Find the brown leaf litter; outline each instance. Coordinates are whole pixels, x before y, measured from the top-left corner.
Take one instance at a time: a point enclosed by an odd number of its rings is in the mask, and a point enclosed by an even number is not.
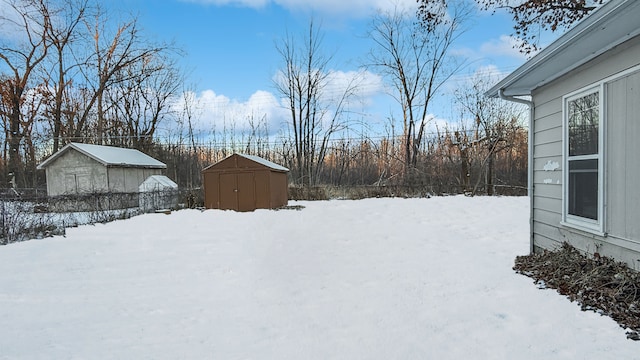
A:
[[[518,273],[531,277],[540,288],[549,288],[556,289],[559,293],[580,304],[583,311],[590,310],[608,316],[617,321],[619,325],[627,330],[627,338],[640,341],[640,273],[631,269],[625,264],[603,256],[596,253],[593,258],[587,257],[567,243],[557,250],[516,257],[513,269]]]

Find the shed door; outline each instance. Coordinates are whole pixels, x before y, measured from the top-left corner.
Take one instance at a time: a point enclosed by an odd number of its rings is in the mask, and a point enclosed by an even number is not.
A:
[[[65,190],[65,194],[74,194],[78,192],[78,188],[75,174],[66,174],[64,180]]]
[[[237,176],[237,185],[238,193],[237,191],[238,201],[238,211],[251,211],[256,209],[256,201],[254,179],[254,173],[238,173]]]
[[[219,202],[220,200],[219,209],[227,209],[238,210],[237,192],[236,181],[236,174],[220,174],[219,187]]]
[[[236,174],[220,174],[220,209],[230,209],[238,211],[250,211],[256,209],[254,175],[253,173],[240,173]]]

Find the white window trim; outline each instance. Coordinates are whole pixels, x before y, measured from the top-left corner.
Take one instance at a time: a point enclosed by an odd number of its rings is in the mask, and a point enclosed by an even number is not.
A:
[[[562,149],[563,166],[562,205],[562,225],[575,228],[602,236],[606,236],[604,229],[605,223],[605,178],[604,174],[605,164],[605,134],[606,124],[605,111],[606,107],[605,100],[605,82],[600,82],[599,84],[590,86],[567,95],[563,97],[562,126],[563,130]],[[598,117],[599,115],[598,138],[598,153],[597,157],[598,163],[598,213],[597,220],[590,219],[568,214],[568,205],[569,162],[568,149],[568,103],[571,101],[598,91],[599,102]],[[576,156],[571,160],[579,160],[580,156]]]

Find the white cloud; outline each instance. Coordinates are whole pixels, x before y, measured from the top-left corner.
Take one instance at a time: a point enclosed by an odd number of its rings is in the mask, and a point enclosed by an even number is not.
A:
[[[372,111],[372,107],[376,98],[385,93],[383,79],[378,75],[365,70],[353,71],[346,71],[330,70],[326,75],[325,81],[321,91],[320,98],[322,110],[327,112],[325,113],[329,118],[337,110],[336,105],[342,101],[340,110],[352,113],[367,114]],[[274,81],[286,84],[286,81],[282,82],[276,78],[282,74],[275,74]],[[284,106],[288,106],[287,99],[283,98],[281,102]]]
[[[265,121],[269,134],[275,133],[286,118],[287,112],[285,108],[281,106],[277,98],[270,92],[259,90],[254,93],[245,101],[241,101],[229,98],[221,94],[217,94],[212,90],[205,90],[199,94],[197,101],[201,110],[201,118],[202,126],[206,129],[222,132],[225,128],[229,131],[244,132],[251,130],[253,121],[253,126],[264,126]]]
[[[426,118],[427,120],[425,128],[425,132],[428,134],[435,134],[439,132],[442,133],[446,129],[451,127],[450,121],[449,119],[439,118],[432,114],[428,114]]]
[[[269,92],[260,90],[256,91],[245,101],[235,100],[211,90],[206,90],[199,93],[190,93],[184,94],[173,104],[173,108],[176,113],[181,113],[185,105],[185,98],[188,98],[192,109],[192,124],[194,132],[197,138],[209,138],[213,135],[218,136],[224,133],[238,140],[248,135],[254,127],[262,135],[264,135],[266,125],[266,135],[276,135],[287,115],[286,109],[282,107],[275,96]]]
[[[201,134],[222,133],[226,128],[226,132],[233,132],[237,138],[251,131],[252,126],[259,126],[262,133],[266,123],[268,135],[272,136],[287,128],[286,124],[290,122],[290,115],[285,99],[280,99],[278,95],[268,91],[258,90],[245,100],[232,99],[213,90],[206,90],[196,94],[190,94],[196,109],[194,118],[197,122],[193,125],[196,132]],[[354,90],[354,95],[346,106],[347,110],[362,111],[373,104],[373,97],[383,92],[382,80],[378,75],[365,71],[331,71],[327,76],[327,85],[323,90],[325,95],[324,99],[328,104],[343,93],[350,85]],[[184,96],[174,104],[174,111],[179,114],[184,106]],[[329,112],[333,110],[329,105]]]
[[[338,101],[345,93],[350,92],[350,102],[359,102],[363,104],[370,102],[371,98],[383,92],[384,88],[383,79],[377,74],[364,70],[352,71],[330,70],[325,74],[326,76],[322,91],[321,100],[327,103]],[[281,72],[277,72],[273,77],[273,82],[286,85],[286,80]]]
[[[325,0],[321,1],[315,0],[184,0],[192,2],[220,6],[228,5],[255,8],[262,8],[269,4],[273,4],[278,5],[290,11],[310,11],[323,14],[332,15],[343,15],[360,17],[368,15],[377,10],[391,10],[395,8],[417,10],[417,4],[415,0]]]
[[[498,56],[505,56],[523,60],[527,60],[527,56],[522,53],[518,50],[518,47],[523,41],[512,36],[507,35],[503,35],[498,39],[493,39],[481,45],[480,50],[483,54],[489,55],[493,57]]]
[[[352,102],[356,101],[365,106],[369,105],[372,97],[383,92],[384,88],[383,79],[378,75],[368,71],[330,71],[327,76],[327,85],[324,90],[328,100],[335,100],[347,92],[351,88],[353,93]]]

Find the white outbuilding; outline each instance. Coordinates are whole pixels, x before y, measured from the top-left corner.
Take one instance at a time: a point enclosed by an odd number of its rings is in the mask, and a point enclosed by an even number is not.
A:
[[[167,168],[165,164],[135,149],[131,149],[79,143],[70,143],[40,164],[38,168],[46,171],[47,191],[49,196],[84,194],[91,193],[136,193],[140,184],[151,175],[159,175]]]

